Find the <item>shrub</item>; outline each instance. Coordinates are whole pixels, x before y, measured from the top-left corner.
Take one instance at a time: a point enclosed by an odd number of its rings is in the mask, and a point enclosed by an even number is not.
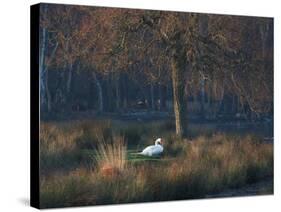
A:
[[[170,121],[166,121],[161,125],[161,129],[165,131],[174,131],[176,129],[175,122],[174,120],[168,120]]]
[[[126,140],[129,146],[130,145],[134,145],[138,144],[141,138],[142,133],[142,129],[141,129],[137,127],[131,126],[133,127],[128,127],[124,129],[122,129],[120,134],[124,137],[124,140]]]
[[[78,127],[82,129],[83,134],[79,139],[77,142],[80,149],[96,149],[99,143],[99,140],[103,139],[105,143],[106,142],[110,142],[112,141],[112,137],[113,135],[111,127],[112,127],[111,122],[106,120],[103,121],[101,120],[97,121],[85,121],[79,124]]]
[[[78,129],[74,130],[69,130],[63,129],[54,125],[47,125],[41,124],[40,129],[40,170],[41,174],[49,174],[53,171],[57,169],[63,170],[64,169],[70,169],[75,166],[79,166],[79,152],[76,151],[77,145],[77,139],[82,135],[82,131]]]

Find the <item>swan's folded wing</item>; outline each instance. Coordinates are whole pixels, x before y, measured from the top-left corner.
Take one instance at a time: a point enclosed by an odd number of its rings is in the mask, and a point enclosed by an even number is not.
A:
[[[142,152],[142,154],[148,155],[151,154],[152,150],[154,146],[149,146],[145,148]]]
[[[163,148],[159,146],[154,146],[154,148],[152,150],[152,155],[159,155],[163,152]]]

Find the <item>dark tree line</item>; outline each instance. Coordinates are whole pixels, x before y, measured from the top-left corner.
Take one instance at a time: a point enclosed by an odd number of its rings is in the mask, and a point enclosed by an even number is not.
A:
[[[84,111],[92,110],[100,113],[113,112],[126,112],[140,109],[166,111],[174,111],[177,135],[182,136],[186,134],[187,119],[189,115],[197,114],[204,118],[217,119],[222,113],[235,115],[241,117],[247,115],[251,119],[263,116],[271,116],[273,112],[273,20],[268,18],[245,17],[173,12],[136,10],[41,4],[40,33],[40,85],[41,107],[42,112],[46,113]]]

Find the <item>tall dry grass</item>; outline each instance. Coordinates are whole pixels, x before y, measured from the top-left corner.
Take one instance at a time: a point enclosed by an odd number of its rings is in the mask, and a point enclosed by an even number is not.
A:
[[[61,123],[40,123],[40,169],[41,175],[51,175],[55,172],[69,171],[80,167],[81,166],[92,166],[92,155],[91,151],[95,150],[101,138],[106,142],[111,142],[113,138],[110,121],[104,120],[98,121],[85,121]]]
[[[95,159],[97,163],[96,165],[98,169],[102,172],[103,175],[116,175],[122,172],[126,167],[127,162],[126,159],[127,150],[126,146],[124,142],[124,137],[118,136],[114,137],[114,138],[112,143],[107,143],[102,139],[99,143],[97,150],[96,149]]]
[[[74,127],[46,126],[46,132],[41,135],[41,151],[48,154],[47,160],[54,160],[48,168],[54,167],[60,160],[64,161],[68,151],[70,160],[65,162],[64,167],[68,164],[75,164],[74,168],[62,172],[54,171],[50,175],[42,174],[40,190],[42,207],[55,207],[85,205],[151,201],[202,198],[208,195],[222,192],[227,189],[238,189],[246,185],[268,179],[273,179],[273,144],[263,143],[261,139],[251,135],[243,136],[220,134],[204,136],[197,136],[191,139],[178,139],[171,133],[165,136],[165,148],[163,157],[156,162],[132,163],[126,158],[128,137],[114,129],[110,132],[108,123],[101,125],[96,125],[92,128],[90,123],[74,125]],[[85,149],[94,152],[95,158],[94,163],[90,154],[90,167],[84,167],[80,157]],[[146,125],[146,137],[151,137],[155,135],[168,125],[154,125],[157,129],[150,132]],[[272,193],[273,188],[269,188],[266,193]],[[73,154],[81,155],[76,158],[71,158]],[[52,159],[54,155],[59,155],[58,159]],[[130,128],[130,134],[134,134],[134,130]],[[82,139],[86,139],[85,143],[81,144]],[[140,141],[147,138],[141,137]],[[263,193],[259,190],[258,194]]]

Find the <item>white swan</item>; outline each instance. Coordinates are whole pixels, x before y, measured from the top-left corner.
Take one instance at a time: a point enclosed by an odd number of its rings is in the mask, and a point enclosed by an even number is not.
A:
[[[160,155],[163,151],[164,149],[162,145],[163,145],[162,139],[160,138],[159,138],[155,141],[155,145],[151,145],[145,148],[142,152],[136,154],[138,154],[146,156],[156,156]]]

